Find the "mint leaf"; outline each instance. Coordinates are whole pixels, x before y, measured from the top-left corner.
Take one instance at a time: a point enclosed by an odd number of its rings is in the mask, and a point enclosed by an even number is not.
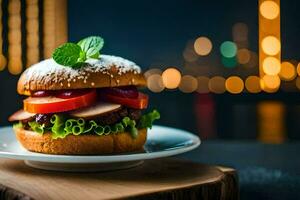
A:
[[[99,52],[95,54],[91,56],[89,57],[91,58],[98,59],[100,57],[100,53]]]
[[[84,61],[86,58],[85,59],[85,54],[83,54],[80,46],[76,44],[72,43],[66,43],[56,48],[52,56],[55,61],[59,64],[66,66],[70,66],[70,67],[74,66],[79,63]]]
[[[87,58],[98,58],[100,54],[99,53],[99,52],[102,48],[104,44],[104,40],[101,37],[97,36],[91,36],[84,39],[83,39],[77,43],[86,54]]]

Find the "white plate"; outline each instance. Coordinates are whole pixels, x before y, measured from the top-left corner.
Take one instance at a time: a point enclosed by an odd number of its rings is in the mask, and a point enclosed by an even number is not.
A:
[[[29,152],[20,145],[16,139],[13,131],[11,127],[0,128],[0,157],[13,159],[24,160],[27,165],[33,167],[51,170],[72,171],[88,171],[103,171],[131,167],[140,164],[143,160],[159,158],[171,156],[183,153],[194,149],[200,145],[200,139],[193,134],[183,130],[161,126],[154,126],[148,133],[147,143],[145,145],[145,152],[140,152],[112,155],[86,155],[82,156],[64,155],[53,155]]]

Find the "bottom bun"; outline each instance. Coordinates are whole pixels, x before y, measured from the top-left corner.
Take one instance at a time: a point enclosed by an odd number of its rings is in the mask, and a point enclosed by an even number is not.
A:
[[[125,132],[116,134],[112,134],[104,136],[92,135],[81,135],[77,136],[71,135],[68,136],[63,139],[52,139],[51,132],[45,133],[42,136],[32,131],[26,130],[22,128],[15,129],[17,138],[24,148],[30,151],[48,154],[78,155],[82,155],[118,153],[142,150],[147,138],[147,129],[142,129],[138,130],[138,138],[133,139],[129,133]]]

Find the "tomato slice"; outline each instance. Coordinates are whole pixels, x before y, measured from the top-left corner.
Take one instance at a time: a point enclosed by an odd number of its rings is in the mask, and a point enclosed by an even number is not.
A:
[[[118,103],[122,105],[124,105],[131,108],[140,109],[146,109],[148,105],[148,96],[140,92],[138,93],[138,97],[133,99],[134,98],[127,98],[113,95],[105,93],[101,93],[100,95],[100,99],[102,99],[105,101],[116,103]]]
[[[41,114],[52,113],[63,112],[80,108],[88,106],[96,102],[97,98],[97,95],[96,90],[92,90],[88,92],[79,96],[74,97],[66,99],[56,97],[52,96],[44,97],[29,97],[27,98],[23,101],[24,105],[24,110],[31,113],[37,113]]]

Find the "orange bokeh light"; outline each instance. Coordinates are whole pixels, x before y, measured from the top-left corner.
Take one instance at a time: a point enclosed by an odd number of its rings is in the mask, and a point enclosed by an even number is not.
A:
[[[197,54],[201,56],[203,56],[207,55],[211,52],[212,48],[212,44],[210,40],[206,37],[200,37],[196,39],[194,45],[194,49]]]
[[[260,78],[256,76],[251,76],[247,77],[247,78],[245,82],[245,86],[247,90],[251,93],[259,93],[261,91],[260,82]]]
[[[227,91],[233,94],[237,94],[242,92],[244,88],[244,83],[242,79],[240,77],[236,76],[232,76],[228,78],[227,79],[225,83],[225,88],[226,86]]]
[[[296,76],[297,75],[295,67],[292,63],[288,62],[282,62],[281,66],[281,70],[279,76],[280,74],[281,79],[287,81],[293,80]]]
[[[169,68],[165,70],[162,74],[162,80],[165,87],[169,89],[174,89],[178,87],[180,83],[181,79],[181,73],[175,68]]]

